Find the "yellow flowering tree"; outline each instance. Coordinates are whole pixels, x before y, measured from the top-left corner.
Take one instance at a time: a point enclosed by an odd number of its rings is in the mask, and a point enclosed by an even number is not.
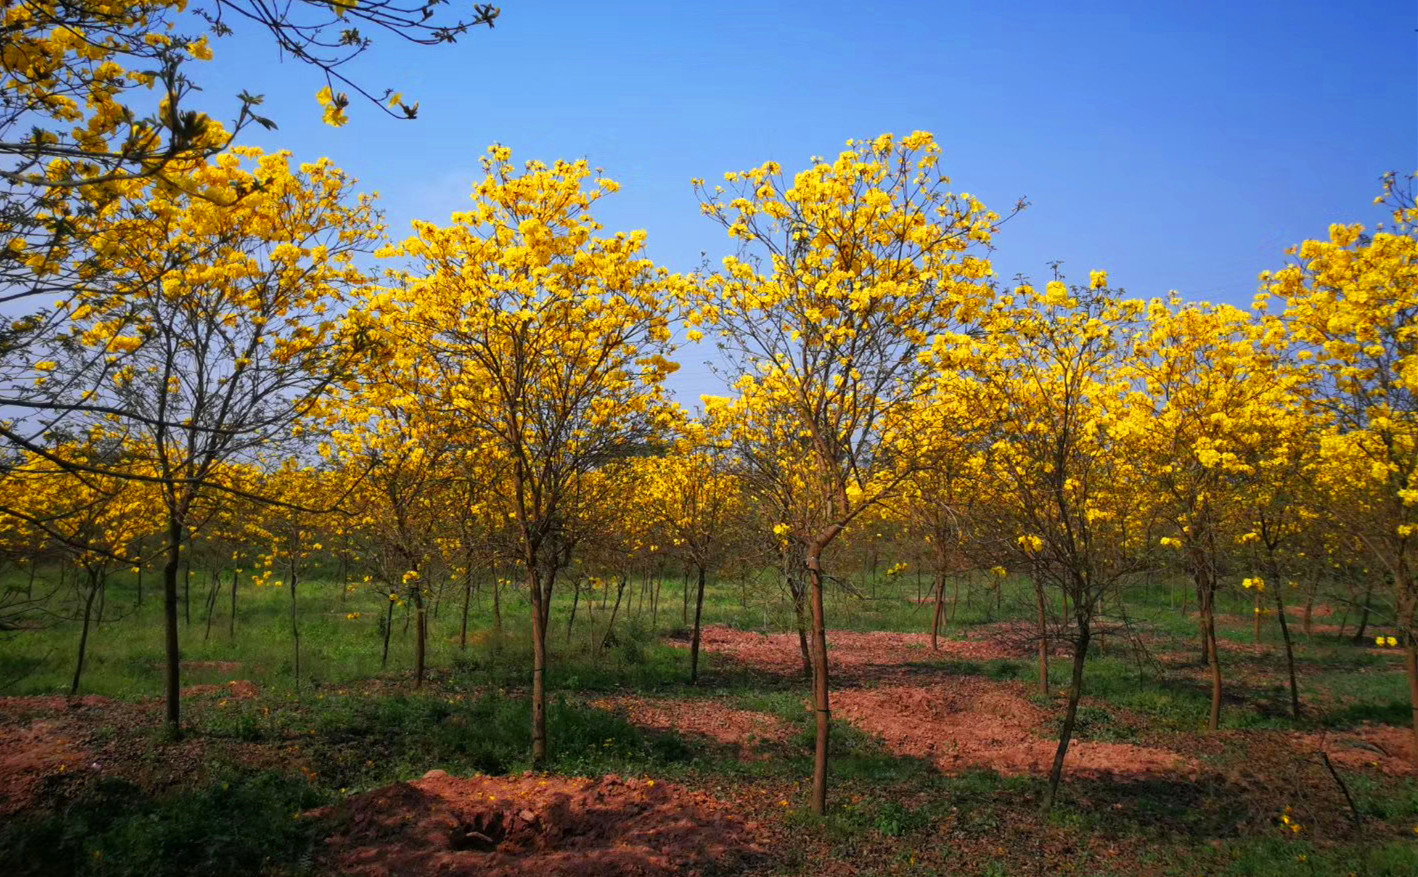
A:
[[[1027,284],[1002,298],[987,320],[983,341],[969,354],[943,341],[936,354],[944,371],[967,367],[982,386],[981,403],[996,423],[982,470],[982,515],[988,515],[1020,567],[1027,570],[1039,586],[1061,593],[1070,616],[1067,629],[1073,650],[1067,707],[1050,773],[1046,806],[1053,805],[1083,692],[1085,660],[1107,597],[1150,563],[1149,541],[1156,511],[1146,500],[1141,434],[1143,410],[1126,368],[1135,356],[1134,341],[1143,303],[1121,298],[1096,277],[1089,288],[1070,287],[1057,278],[1040,291]],[[1044,625],[1044,603],[1040,597],[1040,626]]]
[[[651,523],[661,529],[668,542],[668,550],[683,561],[695,574],[695,593],[692,625],[690,683],[697,682],[703,604],[708,573],[719,566],[728,555],[744,513],[742,487],[724,450],[712,444],[701,424],[690,423],[687,435],[669,455],[647,459],[636,468],[637,482],[641,491],[638,501]]]
[[[553,585],[567,558],[557,539],[570,500],[587,474],[644,446],[672,421],[661,384],[673,370],[670,319],[680,283],[645,257],[643,232],[602,237],[589,209],[617,185],[594,174],[586,162],[528,163],[519,171],[506,147],[494,146],[482,162],[487,177],[475,188],[473,209],[454,215],[448,227],[421,221],[398,252],[413,265],[401,285],[370,296],[362,308],[364,319],[394,340],[388,349],[396,352],[409,344],[427,352],[440,369],[437,394],[460,434],[474,435],[507,462],[506,490],[509,519],[515,526],[517,553],[532,604],[533,760],[540,765],[546,758],[545,684],[546,636]]]
[[[50,359],[36,363],[33,384],[11,384],[3,402],[46,412],[25,421],[0,423],[0,436],[60,464],[157,483],[166,519],[164,540],[169,724],[178,727],[177,575],[183,549],[207,496],[251,494],[223,478],[223,463],[278,458],[280,449],[299,439],[312,406],[361,351],[362,339],[345,328],[333,309],[366,279],[354,256],[370,249],[381,231],[370,200],[351,196],[352,181],[326,161],[293,168],[288,155],[241,149],[191,169],[183,189],[144,181],[84,244],[107,264],[62,306],[63,332],[55,339]],[[67,459],[44,446],[45,435],[78,428],[123,439],[131,454],[111,465]]]
[[[817,735],[812,803],[815,813],[825,810],[830,717],[828,661],[823,602],[823,552],[858,515],[894,492],[918,466],[912,419],[930,369],[919,360],[935,336],[972,322],[989,296],[990,261],[978,252],[988,246],[1000,218],[970,194],[952,194],[938,167],[940,149],[928,133],[918,132],[899,140],[887,134],[870,141],[853,141],[833,160],[817,160],[789,182],[776,162],[725,175],[730,190],[697,182],[704,214],[721,224],[742,249],[704,282],[702,296],[688,317],[692,332],[714,329],[739,376],[735,385],[741,401],[737,443],[762,450],[748,458],[760,481],[788,481],[801,517],[783,524],[800,547],[811,590],[813,688]],[[786,447],[778,438],[784,426],[797,446],[794,460],[768,460],[766,455]]]
[[[1405,181],[1390,175],[1380,200],[1392,207],[1392,227],[1369,234],[1359,225],[1332,225],[1328,240],[1308,240],[1293,251],[1293,263],[1263,278],[1264,290],[1258,305],[1275,308],[1299,349],[1296,355],[1317,378],[1314,398],[1317,412],[1325,418],[1326,428],[1320,439],[1320,453],[1326,481],[1352,500],[1336,517],[1359,538],[1393,583],[1398,627],[1403,633],[1414,723],[1415,760],[1418,754],[1418,576],[1415,572],[1415,550],[1418,546],[1418,209],[1413,196],[1412,178]]]
[[[1224,554],[1246,530],[1236,487],[1257,475],[1253,436],[1256,430],[1271,424],[1290,403],[1290,387],[1284,372],[1273,367],[1277,353],[1267,335],[1274,331],[1246,311],[1227,305],[1185,304],[1176,298],[1149,302],[1145,335],[1139,343],[1136,373],[1145,390],[1149,409],[1143,419],[1151,442],[1157,495],[1165,498],[1172,532],[1163,538],[1167,546],[1178,549],[1181,565],[1196,587],[1203,652],[1211,677],[1210,730],[1218,729],[1223,685],[1215,628],[1215,603]]]

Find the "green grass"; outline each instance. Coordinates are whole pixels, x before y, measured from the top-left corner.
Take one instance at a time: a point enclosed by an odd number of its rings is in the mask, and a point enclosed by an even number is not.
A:
[[[1044,781],[980,771],[944,778],[926,760],[894,756],[879,739],[842,722],[833,723],[832,811],[820,819],[804,810],[814,734],[804,680],[766,676],[705,653],[700,685],[688,685],[688,653],[664,640],[684,631],[680,579],[669,577],[655,614],[632,581],[610,645],[602,646],[609,609],[580,607],[569,632],[570,593],[557,594],[549,634],[550,772],[569,775],[615,774],[664,778],[731,797],[744,789],[789,802],[768,815],[794,839],[774,851],[771,868],[784,875],[824,869],[824,862],[849,863],[863,874],[1034,874],[1035,856],[1046,853],[1051,874],[1418,875],[1418,783],[1361,771],[1344,772],[1368,826],[1362,834],[1290,837],[1272,823],[1288,797],[1260,800],[1221,781],[1072,781],[1047,819],[1037,814]],[[302,681],[295,687],[287,591],[242,586],[233,636],[223,591],[207,635],[204,578],[194,573],[192,620],[181,624],[185,686],[247,678],[261,689],[258,699],[188,698],[184,707],[188,733],[213,753],[192,777],[157,792],[114,779],[83,787],[54,786],[44,808],[0,824],[0,858],[20,874],[304,874],[321,829],[293,814],[438,768],[455,775],[529,770],[529,616],[520,593],[504,592],[502,633],[496,635],[486,587],[469,608],[470,644],[460,648],[461,595],[450,592],[429,612],[428,685],[416,692],[412,684],[414,633],[407,607],[395,607],[387,668],[379,661],[387,597],[314,576],[299,593]],[[1205,724],[1210,689],[1190,658],[1196,654],[1196,619],[1183,611],[1184,583],[1130,587],[1124,596],[1127,615],[1167,661],[1138,661],[1115,636],[1089,656],[1076,736],[1081,741],[1172,745],[1184,752]],[[1268,618],[1261,637],[1267,653],[1222,652],[1227,694],[1221,722],[1226,731],[1290,731],[1409,721],[1406,684],[1396,657],[1328,634],[1305,637],[1294,624],[1305,715],[1288,716],[1277,625]],[[128,700],[156,697],[162,688],[161,609],[149,575],[141,605],[131,574],[110,583],[103,622],[94,629],[81,691]],[[644,731],[590,702],[607,693],[710,700],[775,716],[794,730],[788,742],[765,744],[765,759],[742,760],[735,749],[680,734]],[[0,635],[0,695],[67,692],[78,633],[71,599],[57,599],[47,627]],[[856,577],[857,596],[835,589],[826,606],[829,628],[926,632],[933,607],[914,605],[919,585],[911,574],[896,579]],[[704,622],[763,632],[791,631],[794,615],[783,591],[765,576],[763,584],[711,583]],[[997,602],[980,577],[961,585],[962,604],[947,637],[997,621],[1031,621],[1033,594],[1026,582],[1007,579]],[[1034,660],[937,660],[924,651],[915,669],[942,678],[969,676],[1019,685],[1032,696],[1038,670]],[[90,740],[119,742],[160,773],[170,752],[161,734],[113,725],[91,727]],[[257,770],[224,755],[245,745],[292,752],[311,772]],[[1219,635],[1229,643],[1251,643],[1250,602],[1240,594],[1222,597]],[[1243,735],[1200,758],[1208,766],[1245,765]],[[1035,703],[1058,711],[1068,660],[1053,659],[1054,694]],[[1099,837],[1129,853],[1124,861],[1100,853]]]

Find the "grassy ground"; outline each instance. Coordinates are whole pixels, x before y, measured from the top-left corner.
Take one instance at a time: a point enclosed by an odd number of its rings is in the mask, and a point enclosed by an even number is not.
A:
[[[618,774],[664,778],[742,803],[745,818],[764,821],[777,838],[763,872],[877,874],[1418,875],[1418,782],[1370,769],[1344,772],[1361,824],[1356,827],[1330,779],[1279,742],[1286,734],[1408,720],[1405,683],[1397,657],[1329,634],[1296,637],[1305,716],[1290,719],[1274,618],[1266,618],[1261,646],[1251,649],[1251,605],[1244,594],[1223,601],[1227,694],[1221,734],[1203,734],[1209,692],[1194,661],[1196,632],[1179,587],[1151,586],[1128,595],[1126,613],[1148,641],[1153,659],[1141,660],[1114,638],[1089,663],[1079,739],[1164,745],[1197,758],[1207,769],[1199,779],[1070,782],[1060,806],[1040,817],[1041,780],[977,771],[947,778],[923,760],[892,755],[877,739],[839,722],[834,736],[832,813],[821,820],[804,811],[812,741],[803,682],[752,673],[709,656],[701,685],[688,686],[686,652],[663,641],[683,629],[681,589],[671,577],[653,614],[635,582],[625,594],[612,643],[602,647],[609,606],[588,623],[583,603],[568,634],[569,594],[557,599],[551,633],[551,772],[570,775]],[[281,588],[241,589],[233,635],[223,592],[207,635],[204,580],[194,574],[192,617],[183,627],[184,686],[250,680],[261,692],[253,700],[195,695],[184,706],[189,733],[177,743],[160,733],[161,609],[149,579],[141,606],[130,575],[110,584],[103,623],[93,633],[81,692],[116,699],[71,706],[63,719],[83,731],[86,748],[125,762],[121,778],[46,777],[38,805],[0,823],[0,860],[9,874],[300,874],[312,869],[321,828],[300,813],[437,767],[455,775],[529,770],[526,607],[519,594],[504,593],[503,635],[495,635],[486,591],[471,604],[468,648],[460,648],[461,596],[447,594],[430,620],[428,684],[412,690],[413,626],[396,606],[388,666],[380,666],[385,597],[317,579],[299,593],[302,685],[294,683],[289,594]],[[781,718],[795,733],[756,760],[696,737],[644,731],[590,702],[609,692],[678,699],[704,698]],[[63,599],[47,628],[0,636],[0,695],[43,695],[67,692],[79,631]],[[911,577],[857,583],[859,595],[835,594],[828,608],[829,627],[862,631],[923,631],[932,609],[915,605],[920,583]],[[771,583],[714,585],[705,606],[705,622],[766,631],[791,630],[791,609]],[[952,636],[998,621],[1029,617],[1030,595],[1021,582],[1007,582],[997,606],[980,579],[956,614]],[[938,675],[1033,681],[1038,670],[1032,660],[936,661],[923,655],[923,666]],[[13,728],[48,715],[53,703],[12,701],[0,714]],[[1278,820],[1287,805],[1305,827],[1294,833]]]

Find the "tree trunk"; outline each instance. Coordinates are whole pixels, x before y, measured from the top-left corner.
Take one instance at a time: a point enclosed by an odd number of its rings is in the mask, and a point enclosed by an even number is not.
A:
[[[1267,552],[1265,573],[1273,592],[1274,603],[1284,644],[1289,685],[1292,717],[1299,719],[1301,711],[1298,690],[1292,638],[1290,633],[1283,596],[1284,590],[1280,568],[1275,556],[1275,549],[1268,545]]]
[[[415,610],[416,632],[415,655],[415,689],[421,688],[425,674],[427,626],[427,610],[424,603],[421,581],[414,581],[412,593]]]
[[[697,671],[701,640],[701,626],[702,610],[705,592],[706,574],[703,566],[699,564],[697,572],[697,589],[691,647],[691,666],[690,683],[694,685],[697,681]]]
[[[229,629],[229,639],[234,640],[234,629],[236,616],[238,583],[239,579],[239,570],[234,569],[231,587]]]
[[[581,588],[580,580],[578,579],[573,581],[573,605],[569,615],[566,638],[568,643],[571,641],[577,609],[579,604],[579,596]]]
[[[460,649],[465,651],[467,646],[467,637],[468,623],[472,593],[472,571],[471,567],[465,572],[464,589],[464,598],[462,612],[460,632]]]
[[[1069,693],[1065,716],[1049,777],[1049,787],[1044,803],[1044,809],[1048,810],[1054,805],[1061,780],[1067,752],[1076,723],[1077,711],[1082,691],[1085,661],[1091,634],[1088,620],[1080,616],[1077,621],[1080,628],[1076,639],[1071,671],[1071,687]]]
[[[944,611],[945,576],[942,570],[937,569],[935,575],[936,579],[935,586],[935,609],[933,616],[931,638],[932,650],[938,650],[938,635],[940,624]]]
[[[298,582],[298,574],[295,560],[293,558],[289,566],[289,603],[294,661],[294,679],[295,689],[298,697],[300,690],[301,669],[300,664],[300,636],[298,622],[296,594]]]
[[[628,579],[628,575],[622,574],[617,586],[617,597],[608,619],[606,629],[601,639],[598,651],[604,650],[609,644],[613,631],[614,625]]]
[[[381,670],[387,669],[387,663],[389,652],[390,641],[392,632],[392,618],[396,602],[393,598],[388,601],[384,628],[383,647],[381,662]]]
[[[1049,697],[1049,643],[1047,629],[1047,619],[1045,595],[1042,582],[1036,578],[1034,582],[1037,611],[1038,635],[1039,684],[1041,697]]]
[[[175,736],[180,735],[180,652],[178,634],[178,570],[181,559],[182,537],[182,523],[175,513],[170,513],[167,543],[167,555],[163,570],[166,668],[165,678],[166,698],[166,720],[169,732]]]
[[[1371,610],[1370,603],[1373,584],[1373,579],[1369,578],[1366,585],[1361,608],[1361,613],[1358,628],[1352,640],[1356,644],[1363,642]],[[1308,611],[1307,606],[1305,632],[1309,635]]]
[[[494,574],[493,579],[493,602],[494,624],[494,646],[495,650],[499,646],[502,632],[502,617],[500,609],[500,599],[501,581],[500,577]]]
[[[1202,612],[1206,649],[1209,656],[1209,664],[1211,684],[1211,699],[1208,723],[1208,729],[1212,731],[1218,730],[1222,695],[1222,682],[1215,630],[1214,600],[1215,596],[1214,586],[1208,585],[1203,596]]]
[[[1301,713],[1301,709],[1298,691],[1293,645],[1285,613],[1285,608],[1281,589],[1278,585],[1275,589],[1275,604],[1286,655],[1287,669],[1291,699],[1292,717],[1298,719]]]
[[[824,590],[820,563],[821,546],[815,546],[808,551],[807,563],[811,587],[813,688],[816,732],[812,802],[813,812],[818,815],[825,814],[830,725],[829,678],[828,658],[825,631]]]
[[[84,666],[90,627],[90,618],[95,598],[102,586],[102,578],[97,569],[89,571],[88,593],[85,600],[84,613],[75,669],[69,693],[71,697],[75,696],[79,688],[81,676]]]
[[[688,567],[685,570],[682,583],[682,625],[688,625],[689,621],[688,606],[689,608],[690,574]]]
[[[532,692],[532,764],[534,769],[540,769],[546,763],[547,751],[545,680],[546,659],[544,615],[542,609],[543,594],[537,572],[536,551],[529,551],[530,558],[527,562],[528,584],[532,605],[533,669]]]
[[[221,584],[220,571],[210,574],[210,581],[209,592],[206,602],[206,619],[204,637],[204,642],[210,639],[211,624]]]

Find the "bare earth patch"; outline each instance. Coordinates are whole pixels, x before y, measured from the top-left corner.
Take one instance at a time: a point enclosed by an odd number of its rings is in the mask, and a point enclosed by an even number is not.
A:
[[[433,770],[420,781],[397,784],[361,795],[312,816],[332,818],[338,827],[326,841],[325,866],[332,873],[373,877],[413,874],[476,875],[480,877],[638,875],[675,875],[736,868],[762,854],[755,841],[760,826],[739,821],[729,813],[730,807],[703,794],[649,780],[539,778],[535,776],[455,778]]]
[[[1411,728],[1382,725],[1366,725],[1352,730],[1321,733],[1297,733],[1289,735],[1292,744],[1297,748],[1308,753],[1327,752],[1332,762],[1338,767],[1354,769],[1377,769],[1388,775],[1412,775],[1416,772],[1412,761],[1413,743],[1413,732]]]
[[[5,728],[0,735],[0,815],[12,815],[33,806],[45,777],[81,769],[88,762],[89,754],[60,721],[39,719],[21,728]]]
[[[980,661],[1017,657],[1006,643],[989,640],[956,640],[940,638],[938,649],[932,650],[929,634],[880,632],[868,633],[836,630],[827,632],[829,659],[834,676],[843,679],[864,678],[905,665],[950,659]],[[777,675],[798,676],[802,675],[802,657],[797,633],[761,634],[716,625],[704,628],[701,637],[702,648],[750,667]],[[677,640],[674,644],[684,646],[688,644]]]
[[[783,742],[792,734],[791,728],[777,717],[758,712],[731,708],[714,701],[703,699],[651,699],[627,696],[619,696],[591,701],[591,707],[623,713],[632,724],[648,729],[703,736],[722,744],[739,748],[741,757],[752,759],[768,758],[768,754],[758,750],[759,744]]]
[[[233,680],[222,685],[210,684],[195,685],[182,690],[180,695],[184,698],[202,696],[223,696],[239,700],[255,699],[259,694],[259,687],[247,680]]]
[[[880,737],[894,754],[931,759],[943,772],[955,773],[971,769],[989,769],[1004,775],[1038,775],[1049,771],[1057,742],[1039,733],[1051,716],[1022,697],[1012,686],[973,678],[962,678],[936,685],[843,690],[834,694],[834,712],[863,730]],[[1091,777],[1196,774],[1199,764],[1170,750],[1129,744],[1075,741],[1070,746],[1065,765],[1066,775]]]

